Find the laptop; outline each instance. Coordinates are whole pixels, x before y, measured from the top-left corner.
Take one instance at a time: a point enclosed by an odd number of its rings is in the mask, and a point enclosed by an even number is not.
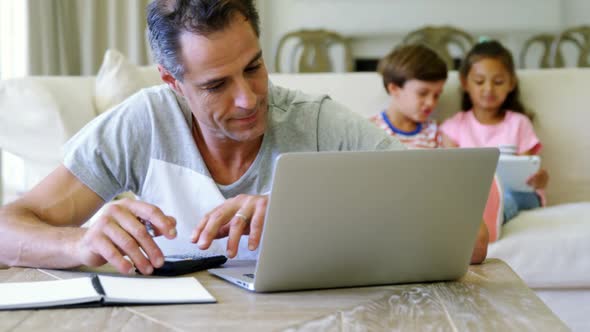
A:
[[[220,268],[207,270],[212,274],[252,291],[268,292],[455,280],[463,276],[468,267],[499,155],[499,150],[494,148],[474,148],[364,152],[331,152],[289,153],[281,155],[276,164],[263,232],[257,261],[230,261]]]

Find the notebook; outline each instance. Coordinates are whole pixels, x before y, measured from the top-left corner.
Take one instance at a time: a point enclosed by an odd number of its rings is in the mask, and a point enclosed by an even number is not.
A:
[[[171,304],[194,303],[213,303],[217,301],[194,277],[172,278],[117,277],[100,275],[93,275],[85,277],[61,280],[7,283],[0,283],[0,310],[8,310],[59,307],[77,307],[140,304]]]
[[[451,280],[460,278],[467,270],[500,152],[495,148],[473,149],[443,149],[369,152],[334,152],[288,153],[280,156],[276,165],[257,261],[231,261],[220,268],[207,270],[213,274],[237,285],[258,292],[267,292]]]

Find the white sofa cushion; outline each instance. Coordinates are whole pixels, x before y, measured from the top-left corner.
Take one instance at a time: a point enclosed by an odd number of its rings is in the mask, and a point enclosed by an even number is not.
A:
[[[561,288],[590,287],[590,261],[587,256],[590,251],[590,202],[582,202],[562,205],[522,212],[515,218],[505,225],[502,231],[502,238],[489,246],[488,257],[501,259],[508,263],[530,288]]]
[[[55,168],[61,162],[61,145],[87,123],[96,116],[92,104],[95,77],[53,76],[42,77],[28,77],[4,81],[0,81],[0,148],[10,152],[24,160],[24,166],[20,173],[21,177],[11,183],[17,186],[10,190],[22,191],[30,188]]]
[[[60,115],[60,109],[52,93],[45,88],[42,84],[32,78],[0,81],[0,148],[26,159],[36,162],[59,161],[60,157],[60,147],[66,137]]]
[[[162,83],[155,66],[143,67],[137,66],[129,62],[123,54],[115,50],[107,50],[96,78],[96,82],[94,100],[94,104],[97,115],[102,113],[114,106],[120,103],[133,94],[143,88]]]
[[[24,79],[43,86],[43,88],[53,96],[57,104],[64,131],[64,139],[68,139],[76,133],[96,116],[92,103],[94,92],[95,77],[91,76],[40,76],[26,78]]]

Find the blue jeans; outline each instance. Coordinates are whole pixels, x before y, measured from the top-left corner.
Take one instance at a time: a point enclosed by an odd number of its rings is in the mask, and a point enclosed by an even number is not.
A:
[[[516,192],[505,190],[503,194],[504,198],[504,208],[503,213],[504,219],[503,224],[505,224],[517,215],[520,211],[532,209],[537,208],[541,206],[541,202],[539,196],[534,192]]]

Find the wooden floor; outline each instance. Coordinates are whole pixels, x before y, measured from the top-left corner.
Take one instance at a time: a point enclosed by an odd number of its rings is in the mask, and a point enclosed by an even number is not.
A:
[[[268,331],[286,330],[297,331],[370,331],[380,330],[401,331],[565,331],[569,330],[518,277],[506,264],[498,260],[489,260],[485,264],[471,267],[465,277],[456,282],[399,285],[266,294],[256,294],[237,287],[203,272],[193,274],[219,302],[215,304],[111,307],[84,309],[66,309],[10,311],[0,312],[0,331],[171,331],[241,331],[245,330]],[[13,268],[0,271],[0,282],[8,282],[61,279],[79,276],[81,272]]]

